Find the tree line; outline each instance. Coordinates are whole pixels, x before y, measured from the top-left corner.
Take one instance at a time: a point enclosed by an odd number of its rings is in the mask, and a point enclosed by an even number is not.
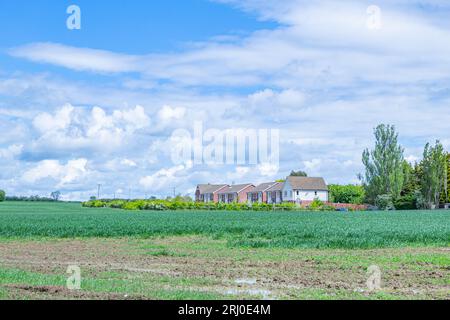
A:
[[[367,149],[363,151],[362,160],[365,167],[365,173],[359,175],[365,192],[365,199],[367,203],[375,205],[381,209],[433,209],[438,208],[445,203],[450,203],[449,185],[450,181],[450,154],[446,152],[441,142],[437,140],[434,144],[427,143],[424,148],[422,159],[411,165],[404,157],[404,148],[398,143],[398,133],[393,125],[381,124],[374,129],[375,141],[375,147],[371,150]]]

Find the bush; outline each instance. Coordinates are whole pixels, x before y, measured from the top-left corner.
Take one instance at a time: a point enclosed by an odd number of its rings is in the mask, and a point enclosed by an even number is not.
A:
[[[98,200],[90,200],[90,201],[82,203],[83,208],[84,207],[95,208],[102,208],[107,207],[107,202],[102,201]]]
[[[127,202],[123,205],[122,209],[127,210],[143,210],[145,209],[147,204],[145,200],[138,200],[134,201]]]
[[[324,206],[324,203],[320,200],[316,198],[317,199],[314,199],[312,203],[308,206],[308,209],[313,210],[322,210]]]
[[[0,202],[1,202],[5,201],[6,197],[6,195],[5,191],[1,190],[0,191]]]
[[[413,210],[418,208],[417,203],[418,201],[417,194],[408,194],[399,198],[394,201],[394,205],[396,210]]]
[[[321,211],[334,211],[334,207],[325,204],[321,201],[317,199],[308,208],[304,208],[294,203],[269,204],[265,203],[255,203],[251,204],[247,203],[240,203],[236,202],[232,203],[207,203],[201,202],[183,201],[179,199],[159,200],[117,200],[92,200],[82,203],[83,207],[96,208],[110,207],[111,208],[136,211],[141,210],[166,211],[186,210],[231,211],[270,211],[274,210],[285,211],[303,211],[307,209]]]
[[[395,210],[395,208],[392,197],[391,195],[385,194],[386,195],[381,195],[377,196],[375,203],[376,206],[381,210],[387,210],[385,211],[391,210]]]
[[[353,185],[329,185],[330,197],[330,201],[335,203],[356,204],[363,204],[365,196],[365,192],[363,186]]]

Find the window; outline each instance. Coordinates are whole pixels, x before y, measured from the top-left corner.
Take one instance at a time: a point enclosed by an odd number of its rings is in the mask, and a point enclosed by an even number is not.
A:
[[[299,196],[299,191],[295,192],[297,193],[297,196]]]
[[[316,192],[315,190],[315,196],[319,195],[318,194],[317,190]]]
[[[287,191],[284,192],[285,197],[287,197]]]

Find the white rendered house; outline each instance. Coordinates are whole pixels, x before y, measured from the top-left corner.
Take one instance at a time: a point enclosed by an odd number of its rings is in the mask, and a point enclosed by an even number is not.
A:
[[[320,200],[324,202],[329,202],[329,193],[328,188],[323,178],[303,177],[297,177],[291,176],[286,179],[283,187],[282,192],[283,201],[292,202],[296,202],[300,203],[304,201],[312,201],[316,199]]]

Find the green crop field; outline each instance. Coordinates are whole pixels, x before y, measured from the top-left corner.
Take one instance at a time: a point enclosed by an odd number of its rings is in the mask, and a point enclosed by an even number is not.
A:
[[[227,239],[231,246],[266,247],[345,248],[364,248],[393,247],[413,245],[428,245],[445,246],[450,243],[450,211],[371,212],[348,213],[292,212],[208,212],[179,211],[170,212],[126,211],[110,209],[87,209],[73,203],[40,203],[8,202],[0,205],[0,237],[8,238],[21,237],[54,237],[58,238],[79,237],[141,237],[187,235],[201,235]]]
[[[236,299],[450,299],[450,211],[360,212],[264,212],[166,211],[162,212],[83,208],[79,203],[67,203],[0,202],[0,299]],[[369,293],[366,286],[368,266],[377,265],[382,270],[383,286],[381,290]],[[74,264],[81,268],[83,277],[81,290],[73,291],[66,289],[67,267]]]

